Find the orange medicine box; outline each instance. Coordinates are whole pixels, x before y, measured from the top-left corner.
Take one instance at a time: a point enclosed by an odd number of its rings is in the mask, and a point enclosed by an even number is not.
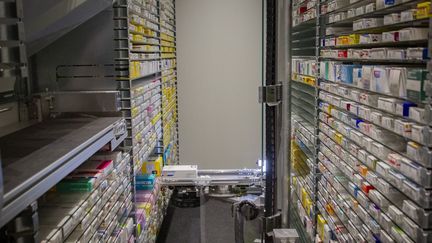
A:
[[[368,168],[366,166],[362,165],[359,166],[359,171],[362,176],[365,177],[366,177],[368,170]]]

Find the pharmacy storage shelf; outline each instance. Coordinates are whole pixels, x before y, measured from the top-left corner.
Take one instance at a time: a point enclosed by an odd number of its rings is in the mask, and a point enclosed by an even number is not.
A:
[[[139,228],[138,232],[138,236],[136,242],[155,242],[164,218],[167,212],[168,205],[171,197],[172,192],[166,188],[165,189],[159,181],[160,180],[156,180],[154,187],[150,194],[152,199],[151,201],[146,202],[142,203],[138,203],[137,221],[142,222],[142,228]]]
[[[176,62],[175,26],[174,5],[174,1],[161,1],[149,0],[147,1],[126,1],[114,6],[117,9],[115,18],[118,22],[116,29],[118,39],[117,42],[119,56],[117,63],[118,68],[123,70],[118,78],[122,90],[125,103],[124,109],[124,114],[127,119],[130,128],[137,126],[140,122],[136,123],[139,117],[148,109],[160,108],[162,127],[162,135],[158,135],[158,139],[162,139],[164,153],[170,148],[171,153],[167,154],[166,158],[172,158],[171,154],[177,153],[177,133]],[[137,87],[136,82],[140,82],[143,93],[153,88],[145,85],[146,82],[150,83],[161,82],[162,88],[159,90],[161,95],[159,99],[161,103],[153,103],[146,107],[141,107],[140,112],[134,112],[138,107],[127,104],[128,99],[135,99],[132,90]],[[127,140],[128,146],[136,147],[133,138],[132,130]]]
[[[39,237],[42,242],[87,242],[92,241],[107,242],[116,238],[120,235],[127,236],[133,226],[131,222],[132,218],[128,217],[132,208],[132,199],[130,179],[129,155],[120,151],[102,152],[97,153],[71,174],[55,186],[56,190],[46,193],[43,197],[38,200],[39,230]],[[76,180],[77,177],[85,171],[92,167],[93,163],[99,170],[92,179],[87,180],[83,178]]]
[[[64,118],[40,123],[1,138],[0,143],[2,154],[2,166],[4,178],[4,203],[1,215],[1,225],[3,226],[24,209],[36,200],[86,160],[97,151],[107,144],[111,144],[114,149],[125,139],[126,127],[123,119],[119,118]]]
[[[323,4],[325,10],[320,14],[328,14],[329,20],[327,23],[327,27],[340,25],[344,23],[347,27],[353,22],[360,19],[365,18],[370,18],[378,16],[382,16],[410,9],[415,9],[418,3],[425,2],[421,0],[412,0],[394,1],[395,3],[390,3],[386,4],[382,1],[378,1],[378,7],[376,1],[371,0],[365,1],[356,0],[358,1],[350,1],[350,3],[343,1],[339,3],[334,4],[334,1],[328,1],[327,4]],[[331,6],[329,11],[329,2]],[[326,12],[331,11],[333,12]]]
[[[291,226],[297,229],[303,237],[303,242],[310,242],[314,234],[314,229],[315,207],[313,203],[314,199],[314,187],[312,182],[313,174],[313,161],[315,145],[313,135],[308,129],[314,125],[315,110],[314,97],[315,88],[313,87],[314,83],[310,83],[310,77],[298,74],[294,74],[291,80],[291,89],[292,105],[291,103],[293,136],[291,144],[291,164],[293,168],[292,173],[292,178],[293,182],[291,200],[294,206],[295,212],[291,217],[296,218],[299,222],[295,224],[291,221]],[[307,41],[312,42],[314,41],[310,38],[304,42],[299,40],[292,41],[294,46],[298,46],[303,44]],[[312,94],[307,92],[308,88],[312,89]]]
[[[301,0],[293,2],[292,12],[293,20],[292,33],[290,46],[292,54],[292,73],[290,78],[291,120],[292,134],[291,151],[292,183],[292,200],[298,210],[294,210],[292,217],[300,219],[301,223],[293,225],[305,236],[305,242],[311,242],[315,239],[317,210],[316,195],[318,175],[316,149],[317,151],[317,110],[318,80],[316,64],[318,61],[317,57],[319,38],[319,19],[317,18],[320,7],[320,2],[313,0]]]
[[[162,68],[162,83],[163,91],[162,89],[163,139],[163,156],[164,164],[174,164],[178,163],[178,128],[177,121],[178,117],[177,110],[177,71],[176,48],[176,30],[175,7],[175,1],[171,0],[163,0],[160,2],[161,22],[161,46]]]
[[[385,1],[381,0],[337,0],[317,1],[307,0],[293,2],[292,85],[291,103],[293,112],[310,127],[308,131],[316,131],[317,140],[313,156],[318,172],[317,188],[311,202],[305,201],[302,192],[298,196],[303,206],[316,205],[314,223],[311,227],[316,227],[315,241],[332,241],[431,242],[432,217],[431,178],[432,160],[431,121],[432,87],[429,72],[432,67],[430,63],[430,1],[414,0]],[[297,207],[302,216],[309,212],[307,207]],[[298,140],[301,145],[308,139],[300,133]],[[310,186],[304,186],[304,195],[310,195]],[[317,101],[317,111],[312,110],[313,100]],[[301,152],[309,152],[309,146],[303,146]],[[310,10],[314,8],[320,9],[315,15]]]
[[[137,201],[137,179],[154,174],[160,175],[161,165],[178,163],[176,41],[175,0],[143,0],[83,1],[71,5],[62,0],[55,3],[48,1],[28,1],[0,0],[0,23],[5,33],[0,38],[2,58],[0,68],[1,81],[7,81],[8,94],[0,90],[0,117],[19,108],[20,115],[26,112],[17,102],[27,98],[26,92],[30,90],[38,91],[45,84],[37,84],[33,87],[25,83],[27,76],[26,54],[23,42],[22,6],[27,7],[30,18],[38,19],[24,24],[30,27],[28,43],[30,55],[43,56],[60,45],[66,39],[86,37],[92,45],[93,37],[98,36],[96,51],[103,48],[104,54],[115,52],[115,56],[97,56],[94,65],[81,65],[90,59],[73,51],[64,53],[73,68],[65,69],[73,79],[69,84],[80,90],[88,88],[118,90],[119,97],[115,97],[115,115],[120,114],[123,118],[85,118],[71,118],[56,113],[55,117],[67,117],[38,123],[28,122],[30,126],[17,132],[11,131],[2,132],[4,136],[0,139],[1,159],[4,178],[4,194],[2,198],[1,227],[10,221],[9,226],[2,228],[2,236],[36,241],[59,242],[133,242],[140,239],[139,229],[144,229],[147,241],[155,241],[155,228],[163,219],[164,208],[160,207],[152,216],[146,215],[146,225],[137,222],[136,214],[142,201]],[[111,153],[121,153],[125,158],[119,165],[117,160],[109,165],[112,170],[97,168],[89,157],[103,147],[104,151],[116,148],[121,144],[121,149]],[[37,212],[44,218],[40,220],[40,228],[35,220],[33,227],[16,229],[10,226],[25,218],[26,223],[30,218],[38,219]],[[41,91],[41,111],[30,113],[51,117],[53,111],[64,112],[52,109],[45,111],[45,102],[52,98]],[[58,62],[51,53],[48,63],[40,62],[43,58],[33,58],[39,67],[54,66],[46,69],[58,71]],[[84,67],[92,70],[104,67],[97,75],[76,76],[78,67]],[[100,31],[88,33],[81,26],[96,23],[108,27]],[[114,47],[99,45],[102,34],[114,37]],[[71,190],[86,190],[72,193],[76,197],[70,198],[62,194],[66,184]],[[98,79],[90,87],[86,84],[80,87],[80,80],[92,78]],[[13,106],[1,99],[3,95],[14,98],[6,101],[14,101]],[[65,13],[51,15],[52,11],[63,8]],[[39,77],[41,69],[37,68],[30,74]],[[54,85],[58,90],[67,89],[61,85]],[[68,27],[61,31],[56,30],[60,25]],[[82,18],[70,18],[78,14],[84,14]],[[54,34],[49,36],[39,36],[43,32]],[[33,8],[38,5],[48,13]],[[53,77],[64,78],[58,72]],[[64,34],[69,38],[56,39]],[[165,204],[169,199],[169,193],[166,193]],[[113,11],[102,11],[110,6]],[[144,189],[139,195],[148,194]],[[47,40],[40,43],[35,43],[39,40]],[[43,48],[53,42],[56,44]],[[102,73],[103,78],[97,83]],[[157,222],[149,223],[157,218]]]
[[[117,54],[116,66],[119,71],[117,78],[121,90],[122,112],[127,122],[128,136],[124,145],[131,148],[131,158],[133,198],[134,205],[133,212],[135,237],[138,242],[153,242],[166,208],[159,206],[161,202],[147,202],[148,198],[158,198],[162,193],[159,184],[154,184],[153,197],[148,197],[148,188],[143,183],[155,180],[152,175],[160,176],[161,167],[165,164],[178,164],[177,87],[176,54],[176,33],[175,0],[122,0],[114,4],[115,14],[116,50]],[[169,199],[168,193],[164,198],[165,201]]]

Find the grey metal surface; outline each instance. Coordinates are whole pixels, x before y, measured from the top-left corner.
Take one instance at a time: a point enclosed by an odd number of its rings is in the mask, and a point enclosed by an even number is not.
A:
[[[116,57],[115,52],[113,12],[112,7],[97,14],[60,38],[50,45],[40,51],[35,55],[31,59],[33,79],[35,80],[35,92],[56,91],[80,91],[84,90],[91,91],[117,90],[117,83],[115,79],[116,72],[113,64]]]
[[[8,103],[0,104],[0,135],[2,130],[3,130],[2,127],[7,126],[14,123],[18,122],[19,120],[18,102],[12,102]]]
[[[257,169],[227,169],[225,170],[198,170],[198,175],[205,175],[212,176],[212,175],[216,176],[221,175],[244,175],[242,176],[249,175],[256,175],[261,174],[261,170]]]
[[[120,91],[72,91],[70,92],[56,92],[52,94],[54,98],[54,112],[116,112],[121,109],[120,96]]]
[[[263,86],[259,87],[259,102],[261,103],[265,103],[269,106],[275,106],[280,104],[281,103],[282,95],[282,85],[276,84],[278,85],[273,85]]]
[[[110,118],[81,118],[59,119],[38,124],[19,131],[4,137],[0,139],[0,148],[3,152],[2,157],[3,161],[2,166],[4,177],[4,204],[1,215],[0,222],[0,228],[31,203],[52,187],[68,174],[75,169],[103,146],[115,138],[114,129],[116,123],[122,120],[121,118]]]
[[[161,179],[161,183],[165,185],[180,186],[185,186],[202,185],[206,186],[227,185],[248,185],[257,184],[261,182],[261,177],[245,176],[246,177],[236,176],[202,176],[194,179],[177,179],[173,178],[165,177]]]
[[[281,215],[282,227],[288,227],[289,223],[289,192],[290,188],[289,184],[290,178],[290,161],[291,145],[290,141],[291,127],[290,91],[289,79],[291,76],[291,56],[289,42],[290,44],[291,8],[291,2],[286,0],[277,0],[278,11],[277,18],[277,73],[276,77],[278,82],[282,84],[282,100],[280,109],[277,113],[277,120],[279,121],[278,132],[279,139],[277,154],[278,188],[278,208],[282,210]]]
[[[239,169],[235,170],[198,170],[198,177],[194,178],[175,178],[167,176],[161,176],[161,183],[165,185],[180,186],[192,186],[196,185],[201,186],[229,185],[248,185],[259,184],[262,178],[259,170],[247,169]]]
[[[27,69],[27,62],[26,49],[22,42],[25,39],[22,18],[22,0],[15,0],[13,1],[1,1],[0,4],[0,54],[0,103],[7,103],[16,101],[20,98],[29,96],[30,85],[27,81],[28,74]],[[0,127],[5,125],[3,118],[10,115],[1,114],[0,117]],[[14,119],[19,121],[19,112],[18,114]],[[22,106],[24,103],[20,101]]]
[[[16,81],[15,70],[13,69],[6,69],[0,71],[0,93],[4,93],[15,90],[14,89],[15,83]]]
[[[276,241],[277,242],[297,242],[295,241],[299,238],[299,234],[298,234],[296,229],[293,229],[283,228],[281,229],[274,229],[273,232],[274,238]]]
[[[58,39],[78,26],[102,11],[112,5],[113,0],[29,0],[23,0],[25,24],[27,38],[26,43],[28,47],[29,56],[31,56]]]

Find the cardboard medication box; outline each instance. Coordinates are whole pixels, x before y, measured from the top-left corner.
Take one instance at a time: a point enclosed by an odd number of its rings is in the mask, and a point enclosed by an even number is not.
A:
[[[154,158],[154,160],[145,161],[143,164],[142,169],[142,173],[145,174],[156,174],[154,175],[159,176],[161,175],[161,171],[162,165],[163,164],[162,157],[157,157],[159,158]]]
[[[427,78],[427,70],[421,69],[408,69],[407,74],[407,98],[414,101],[424,101],[426,97],[424,86],[425,85],[425,81]]]
[[[428,29],[426,28],[406,28],[399,31],[399,40],[402,41],[403,41],[424,40],[428,38]]]
[[[162,175],[163,177],[180,178],[197,178],[198,176],[198,170],[196,165],[178,165],[174,166],[164,166],[162,171]]]

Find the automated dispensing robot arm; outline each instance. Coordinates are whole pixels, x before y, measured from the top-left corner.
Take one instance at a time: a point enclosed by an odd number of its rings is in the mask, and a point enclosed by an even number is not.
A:
[[[198,170],[197,165],[177,165],[173,166],[163,166],[161,181],[163,185],[168,186],[214,186],[235,185],[244,186],[257,185],[261,184],[262,177],[260,170],[250,169],[222,170]]]

